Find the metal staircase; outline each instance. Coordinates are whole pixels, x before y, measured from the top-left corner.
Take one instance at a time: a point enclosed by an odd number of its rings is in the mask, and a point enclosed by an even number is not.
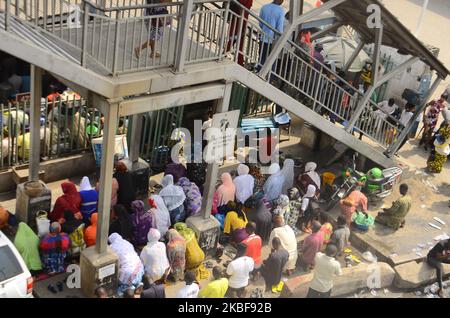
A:
[[[358,118],[353,118],[363,99],[363,94],[312,56],[295,42],[289,41],[282,49],[274,65],[265,76],[258,75],[269,52],[263,57],[259,48],[262,37],[273,43],[280,33],[267,25],[272,32],[266,33],[261,28],[265,23],[253,12],[246,9],[234,0],[214,1],[194,1],[190,19],[183,19],[190,6],[181,2],[166,3],[167,12],[157,15],[145,15],[145,10],[159,5],[146,6],[143,0],[130,1],[127,5],[119,6],[113,0],[107,1],[105,7],[98,6],[94,1],[76,0],[47,1],[43,0],[7,0],[0,3],[0,41],[3,34],[13,35],[16,39],[48,52],[56,57],[65,59],[67,63],[97,74],[110,83],[125,75],[168,68],[182,73],[184,66],[204,64],[208,62],[230,65],[230,60],[236,62],[229,68],[234,70],[226,80],[235,80],[240,82],[288,110],[382,165],[388,165],[393,162],[382,154],[396,140],[403,128],[395,118],[377,116],[375,112],[379,107],[369,99],[358,112]],[[163,25],[161,39],[155,44],[162,57],[150,56],[145,51],[136,58],[134,48],[149,38],[148,26],[157,23]],[[229,8],[231,3],[241,9],[239,14]],[[26,53],[20,56],[33,64],[33,57],[26,59]],[[84,84],[65,77],[80,86]],[[83,76],[82,70],[78,78]]]

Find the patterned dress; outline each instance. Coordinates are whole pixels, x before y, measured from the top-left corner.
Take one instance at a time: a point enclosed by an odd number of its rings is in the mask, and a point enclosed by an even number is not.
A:
[[[48,273],[60,273],[65,272],[64,261],[68,250],[70,246],[70,240],[69,236],[65,233],[60,233],[55,235],[53,234],[47,234],[41,241],[39,245],[42,257],[42,262],[44,266]]]
[[[435,150],[434,154],[432,154],[428,160],[428,168],[430,172],[435,173],[439,173],[442,171],[443,167],[447,160],[449,150],[450,138],[450,125],[446,125],[439,130],[439,134],[444,142],[440,145],[436,139],[435,144]]]
[[[286,217],[286,222],[293,230],[296,235],[300,233],[300,231],[297,226],[298,220],[301,215],[301,207],[302,203],[300,198],[296,200],[291,200],[289,203],[290,210],[289,213]]]

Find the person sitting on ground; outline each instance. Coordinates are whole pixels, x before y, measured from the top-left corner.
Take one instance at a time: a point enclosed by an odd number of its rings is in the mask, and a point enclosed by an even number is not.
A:
[[[333,227],[331,223],[330,217],[324,212],[323,212],[319,214],[319,221],[322,225],[320,231],[322,233],[323,237],[323,245],[324,243],[323,250],[324,250],[327,244],[330,243],[332,234],[333,234]]]
[[[213,277],[214,279],[201,289],[198,295],[198,298],[224,298],[227,291],[229,283],[227,278],[223,276],[223,269],[219,266],[215,266],[212,271]]]
[[[97,287],[94,292],[95,298],[109,298],[108,294],[105,288],[103,287]]]
[[[166,298],[165,291],[165,285],[163,284],[157,284],[152,280],[151,275],[146,274],[143,278],[143,290],[141,293],[141,297],[139,298]]]
[[[131,218],[124,205],[118,204],[113,207],[113,217],[109,229],[109,236],[113,233],[117,233],[123,237],[126,241],[133,242],[133,234],[134,236],[133,224]]]
[[[195,282],[196,278],[196,277],[195,273],[191,271],[187,271],[184,276],[185,286],[178,290],[177,295],[176,293],[176,298],[197,298],[199,291],[199,285]]]
[[[91,186],[89,178],[86,176],[84,176],[81,181],[79,194],[81,198],[81,212],[83,216],[83,222],[87,223],[89,221],[91,214],[97,211],[98,198],[98,194],[96,190]]]
[[[307,193],[309,185],[313,185],[315,187],[316,195],[320,193],[321,186],[321,182],[320,175],[315,171],[317,168],[317,164],[313,162],[308,162],[305,166],[305,172],[298,177],[297,180],[297,186],[299,189],[302,195],[304,195]]]
[[[221,176],[221,180],[222,184],[218,187],[215,193],[215,195],[217,198],[217,210],[218,212],[223,214],[226,210],[226,206],[230,201],[234,201],[236,189],[231,176],[229,173],[223,173]]]
[[[343,254],[345,247],[349,246],[350,230],[347,225],[346,219],[341,215],[337,217],[337,227],[338,227],[333,233],[331,238],[331,242],[337,247],[337,256],[341,256]]]
[[[289,195],[289,212],[287,216],[285,217],[286,221],[287,224],[293,229],[295,234],[299,234],[299,228],[298,230],[297,225],[299,220],[299,216],[302,215],[301,205],[302,207],[302,201],[299,190],[295,187],[293,187],[288,191]]]
[[[69,210],[74,214],[75,218],[81,220],[83,217],[80,211],[81,205],[81,197],[76,188],[75,184],[71,182],[64,182],[60,185],[64,194],[57,199],[54,206],[53,210],[48,214],[50,221],[63,223],[64,221],[63,217],[64,211]]]
[[[278,237],[281,242],[281,246],[289,253],[289,257],[287,262],[285,268],[287,275],[291,275],[294,269],[295,270],[298,257],[297,240],[294,232],[290,226],[284,223],[284,219],[280,216],[275,216],[273,219],[274,225],[274,229],[273,229],[268,242],[273,242],[273,238]],[[270,247],[273,248],[273,246]]]
[[[61,226],[62,232],[67,233],[71,241],[71,247],[69,250],[69,254],[73,256],[74,255],[78,255],[86,246],[84,235],[84,231],[85,225],[82,220],[77,220],[71,212],[72,211],[65,211],[64,216],[65,222]]]
[[[133,289],[133,299],[134,297],[134,289],[141,283],[144,272],[144,267],[141,261],[132,244],[124,239],[117,233],[113,233],[108,238],[110,245],[111,250],[117,255],[119,259],[118,280],[118,292],[119,296],[123,294],[129,288]]]
[[[171,157],[168,158],[169,162],[166,166],[166,168],[164,173],[165,177],[167,175],[172,175],[174,183],[178,182],[180,178],[186,177],[187,173],[187,171],[184,165],[179,162],[174,162]]]
[[[151,228],[148,233],[148,243],[143,249],[140,255],[140,258],[144,266],[145,273],[151,278],[151,280],[155,282],[165,278],[168,274],[170,270],[170,265],[167,256],[166,247],[164,243],[158,241],[161,237],[160,232],[156,229]]]
[[[255,281],[258,276],[258,273],[262,263],[261,250],[262,252],[262,242],[261,237],[255,234],[256,229],[256,225],[253,221],[246,224],[246,231],[249,236],[241,242],[247,246],[247,251],[245,255],[251,257],[254,261],[254,268],[253,275]]]
[[[227,212],[224,223],[224,234],[227,234],[231,236],[231,242],[236,244],[242,242],[248,235],[245,229],[248,221],[245,212],[233,201],[229,201],[227,205],[229,211]]]
[[[309,236],[304,239],[302,247],[302,251],[301,262],[305,271],[308,271],[315,266],[315,258],[316,254],[322,250],[323,244],[323,235],[320,231],[322,225],[317,221],[313,221],[312,226],[312,232]]]
[[[347,226],[350,227],[353,219],[353,214],[360,208],[362,212],[366,212],[368,207],[368,200],[366,196],[362,192],[358,190],[353,190],[346,198],[342,199],[339,203],[341,215],[346,219]]]
[[[149,199],[149,200],[153,200],[153,201],[156,206],[155,215],[156,223],[156,227],[160,233],[162,237],[165,237],[166,232],[167,232],[171,225],[170,214],[161,196],[154,194],[152,194]]]
[[[289,198],[286,194],[282,194],[274,201],[275,205],[273,210],[272,211],[273,216],[278,215],[282,216],[286,220],[290,213],[290,205]]]
[[[134,231],[133,235],[134,241],[134,245],[141,246],[147,243],[147,236],[150,229],[156,227],[154,215],[150,209],[148,212],[145,208],[144,202],[140,200],[136,200],[131,203],[131,208],[133,212],[131,216]],[[154,208],[153,206],[150,208]]]
[[[445,239],[447,240],[442,240],[435,245],[429,252],[427,256],[427,264],[436,269],[437,281],[438,281],[439,289],[437,293],[441,297],[443,297],[443,283],[442,283],[444,272],[443,267],[441,263],[450,264],[450,239]]]
[[[335,258],[338,250],[334,244],[327,245],[325,254],[318,252],[315,257],[315,264],[314,275],[309,288],[307,298],[330,298],[333,286],[333,277],[342,275],[342,272],[340,264]]]
[[[271,202],[277,199],[282,193],[282,188],[284,184],[285,180],[284,176],[281,172],[279,164],[273,162],[269,168],[269,172],[270,176],[264,184],[263,189],[265,197],[268,202]]]
[[[397,230],[405,225],[405,220],[406,216],[410,210],[412,204],[412,200],[408,192],[408,185],[404,183],[400,185],[400,193],[402,196],[395,201],[389,209],[384,208],[382,213],[381,211],[374,220],[379,223],[387,226],[396,230]]]
[[[200,191],[197,185],[193,182],[191,182],[187,177],[183,177],[178,180],[177,186],[178,184],[183,190],[187,199],[184,202],[184,208],[186,212],[186,218],[197,214],[200,212],[202,203],[202,196]]]
[[[25,264],[30,271],[38,271],[42,269],[42,264],[39,253],[39,238],[29,226],[25,222],[20,222],[18,228],[14,241],[15,246],[24,260]]]
[[[91,215],[90,222],[91,224],[85,229],[84,234],[84,238],[86,245],[87,248],[96,244],[97,220],[98,222],[98,213],[94,213]]]
[[[240,243],[236,246],[237,252],[234,260],[230,262],[227,268],[226,272],[229,277],[229,286],[228,293],[231,298],[245,298],[246,294],[246,288],[248,285],[249,277],[250,273],[254,270],[254,262],[251,257],[245,256],[247,252],[247,245]]]
[[[256,207],[254,211],[248,215],[248,219],[256,223],[256,234],[261,237],[263,242],[267,242],[270,236],[272,229],[272,215],[265,205],[263,201],[264,200],[260,200],[256,203]]]
[[[184,202],[186,198],[183,188],[174,184],[173,176],[169,174],[163,177],[162,182],[163,189],[159,193],[163,200],[169,212],[172,226],[173,225],[178,222],[184,222],[186,215],[184,208]]]
[[[312,233],[311,228],[311,222],[317,217],[318,213],[318,207],[315,201],[316,195],[316,188],[313,184],[309,184],[306,193],[302,198],[302,203],[300,208],[301,212],[301,217],[298,222],[302,231],[309,234]]]
[[[249,174],[250,169],[247,165],[243,164],[239,164],[237,169],[238,175],[233,181],[236,191],[236,202],[243,204],[253,195],[254,185],[255,181],[253,176]]]
[[[65,271],[64,261],[67,255],[67,252],[70,246],[70,240],[69,236],[65,233],[61,233],[61,226],[58,222],[54,222],[50,224],[50,229],[49,233],[42,238],[39,245],[42,263],[44,266],[44,268],[49,275],[66,272]]]
[[[289,254],[282,246],[281,241],[278,237],[274,237],[271,243],[272,248],[271,253],[268,258],[264,261],[261,269],[261,273],[264,278],[266,287],[266,291],[271,289],[273,293],[281,292],[283,285],[281,282],[282,274],[284,268],[289,258]]]
[[[166,234],[167,242],[166,246],[169,263],[170,263],[171,271],[170,275],[175,282],[183,279],[186,262],[186,242],[184,238],[174,229],[170,229]]]
[[[119,186],[118,189],[117,203],[123,205],[126,209],[128,213],[132,214],[131,207],[131,202],[135,200],[135,195],[136,191],[132,175],[123,161],[116,162],[115,170],[116,170],[113,176],[117,181]]]

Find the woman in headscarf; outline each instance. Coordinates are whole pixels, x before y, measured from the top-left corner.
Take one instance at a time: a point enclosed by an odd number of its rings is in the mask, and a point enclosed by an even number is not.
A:
[[[229,201],[227,205],[228,211],[225,218],[224,223],[224,234],[231,235],[231,242],[238,244],[248,237],[249,234],[246,232],[245,228],[248,222],[247,217],[245,213],[234,201]]]
[[[156,206],[155,217],[156,223],[156,227],[160,233],[163,238],[171,225],[170,214],[161,196],[154,194],[150,196],[150,199],[153,200]]]
[[[340,200],[339,204],[341,213],[345,218],[347,222],[347,226],[349,227],[351,226],[353,214],[355,213],[358,208],[362,209],[362,212],[366,212],[368,205],[368,200],[366,196],[362,192],[358,190],[354,190],[344,199]]]
[[[288,190],[292,188],[294,185],[294,160],[290,159],[285,159],[283,165],[283,169],[282,167],[281,173],[285,178],[282,188],[282,193],[284,194],[288,194]]]
[[[83,216],[83,221],[86,223],[90,218],[91,214],[97,211],[98,198],[98,194],[96,190],[92,188],[89,178],[85,175],[82,179],[80,186],[80,192],[79,192],[81,199],[81,212]]]
[[[273,214],[276,215],[281,215],[285,220],[289,215],[290,211],[289,198],[287,195],[281,194],[275,201],[275,207],[273,211]]]
[[[139,200],[134,200],[131,204],[132,211],[134,212],[131,216],[131,218],[134,230],[134,245],[141,246],[147,243],[147,236],[150,229],[155,227],[156,223],[154,219],[154,214],[150,211],[146,211],[145,206],[143,201]],[[155,208],[152,205],[151,208]]]
[[[86,247],[92,246],[96,244],[97,223],[98,219],[98,213],[93,213],[91,216],[90,221],[90,225],[85,229],[84,234],[84,238],[86,245]]]
[[[109,235],[115,233],[120,234],[122,238],[130,242],[133,242],[133,237],[134,233],[132,220],[125,207],[121,204],[117,204],[117,205],[113,207],[113,218],[110,224],[109,231]]]
[[[64,182],[60,185],[64,194],[57,199],[54,206],[53,210],[49,213],[49,217],[50,221],[64,223],[63,215],[66,210],[70,211],[74,214],[75,218],[81,220],[83,216],[80,211],[81,203],[81,197],[76,188],[75,184],[71,182]]]
[[[191,270],[197,273],[200,266],[205,258],[205,254],[200,247],[196,238],[195,233],[191,228],[188,228],[186,224],[181,222],[174,225],[174,227],[180,235],[185,239],[186,243],[186,253],[185,255],[186,261],[185,270]]]
[[[172,225],[178,222],[183,222],[185,219],[184,202],[186,198],[185,194],[183,190],[180,186],[174,185],[173,179],[173,175],[167,175],[163,177],[162,182],[163,189],[159,193],[163,200],[170,214],[171,223]]]
[[[67,233],[71,241],[71,247],[68,253],[72,255],[79,253],[86,246],[84,236],[84,227],[85,225],[82,220],[77,220],[70,211],[64,211],[64,218],[65,220],[61,227],[62,232]]]
[[[42,269],[42,265],[39,253],[39,238],[29,226],[25,222],[20,222],[18,228],[14,241],[14,244],[17,249],[22,257],[27,267],[31,271],[38,271]]]
[[[151,228],[148,233],[147,237],[148,241],[147,245],[144,247],[140,255],[140,258],[144,266],[145,274],[150,276],[153,282],[159,281],[169,274],[170,266],[167,256],[166,247],[164,243],[159,241],[161,237],[160,233],[157,229]]]
[[[248,199],[253,195],[254,185],[254,178],[249,173],[249,167],[243,164],[239,164],[237,169],[238,175],[233,181],[235,187],[235,191],[236,201],[243,204]]]
[[[117,181],[119,186],[118,191],[117,203],[124,205],[130,215],[132,213],[131,208],[131,202],[135,200],[135,194],[136,192],[132,176],[124,162],[120,161],[116,163],[116,171],[113,176]]]
[[[275,163],[272,163],[270,167],[268,173],[269,171],[270,176],[265,183],[263,187],[263,189],[266,199],[270,202],[271,202],[279,197],[282,192],[282,188],[285,181],[285,176],[281,173],[279,164]]]
[[[186,213],[186,218],[196,214],[200,212],[202,203],[202,196],[199,189],[196,184],[192,182],[186,177],[183,177],[178,180],[178,184],[183,190],[187,199],[184,202],[184,206]]]
[[[299,234],[299,228],[298,230],[297,225],[299,217],[303,215],[301,208],[302,202],[299,190],[295,187],[293,187],[289,189],[289,212],[287,216],[285,216],[286,224],[288,224],[293,230],[295,234]]]
[[[434,147],[434,153],[431,154],[427,161],[427,166],[428,170],[432,173],[441,173],[444,166],[447,161],[448,156],[450,153],[450,125],[446,123],[442,128],[440,128],[433,143]],[[447,109],[445,113],[447,117],[448,113]]]
[[[174,180],[174,183],[177,183],[180,178],[185,177],[186,177],[186,169],[183,164],[173,162],[172,158],[170,156],[169,158],[169,162],[166,167],[164,175],[172,175]]]
[[[49,234],[45,235],[42,239],[39,245],[41,255],[41,259],[44,267],[48,274],[52,274],[61,273],[65,272],[64,260],[67,255],[67,252],[70,246],[70,240],[69,236],[65,233],[61,233],[61,225],[57,222],[53,222],[50,226]]]
[[[118,293],[120,296],[126,289],[130,288],[134,289],[141,283],[144,272],[144,267],[138,255],[134,249],[133,245],[129,242],[125,240],[117,233],[114,233],[109,236],[110,247],[117,255],[119,259],[119,263],[118,278],[119,282]]]
[[[282,248],[284,248],[289,254],[289,258],[284,268],[289,276],[296,267],[297,260],[298,256],[297,243],[296,237],[294,232],[290,226],[284,223],[284,220],[282,216],[275,216],[273,219],[275,228],[272,231],[269,239],[269,243],[271,248],[275,248],[272,246],[273,238],[277,237],[280,239]]]
[[[171,268],[171,275],[175,282],[179,281],[184,279],[184,273],[186,261],[185,257],[186,249],[186,243],[184,238],[174,229],[170,229],[166,234],[167,240],[167,252],[168,258]]]
[[[311,223],[316,216],[316,208],[312,204],[316,196],[316,187],[310,183],[307,188],[306,194],[302,198],[301,208],[300,206],[302,216],[299,221],[301,230],[306,233],[310,234],[312,233],[311,228]]]
[[[272,215],[265,205],[263,201],[259,200],[256,205],[256,208],[254,212],[248,214],[248,219],[251,221],[256,223],[256,234],[260,236],[263,242],[266,242],[269,238],[270,234],[272,230]]]
[[[217,204],[217,208],[219,212],[220,212],[229,201],[234,201],[236,189],[231,177],[230,173],[225,173],[221,174],[221,178],[222,184],[216,189],[218,203]]]
[[[317,164],[313,162],[308,162],[305,166],[305,173],[299,176],[297,180],[297,185],[299,188],[302,195],[304,195],[307,191],[309,185],[311,185],[315,186],[318,195],[319,191],[320,193],[321,186],[321,182],[320,175],[315,171],[317,167]]]

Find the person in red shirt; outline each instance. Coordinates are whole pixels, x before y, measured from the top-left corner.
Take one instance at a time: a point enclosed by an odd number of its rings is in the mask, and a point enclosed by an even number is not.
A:
[[[249,12],[253,4],[253,0],[238,0],[239,3],[248,10],[245,10],[236,3],[231,2],[230,7],[230,15],[228,18],[230,23],[229,32],[229,37],[227,45],[226,52],[230,52],[232,47],[236,42],[239,35],[239,26],[241,23],[241,17],[243,17],[242,25],[241,34],[239,41],[238,64],[244,66],[244,55],[242,54],[244,46],[244,42],[246,38],[246,34]]]
[[[257,280],[262,263],[261,251],[262,249],[262,241],[261,237],[255,234],[256,230],[256,222],[248,222],[246,226],[246,232],[250,235],[246,239],[241,242],[247,246],[247,251],[245,256],[251,257],[254,261],[253,280]]]

